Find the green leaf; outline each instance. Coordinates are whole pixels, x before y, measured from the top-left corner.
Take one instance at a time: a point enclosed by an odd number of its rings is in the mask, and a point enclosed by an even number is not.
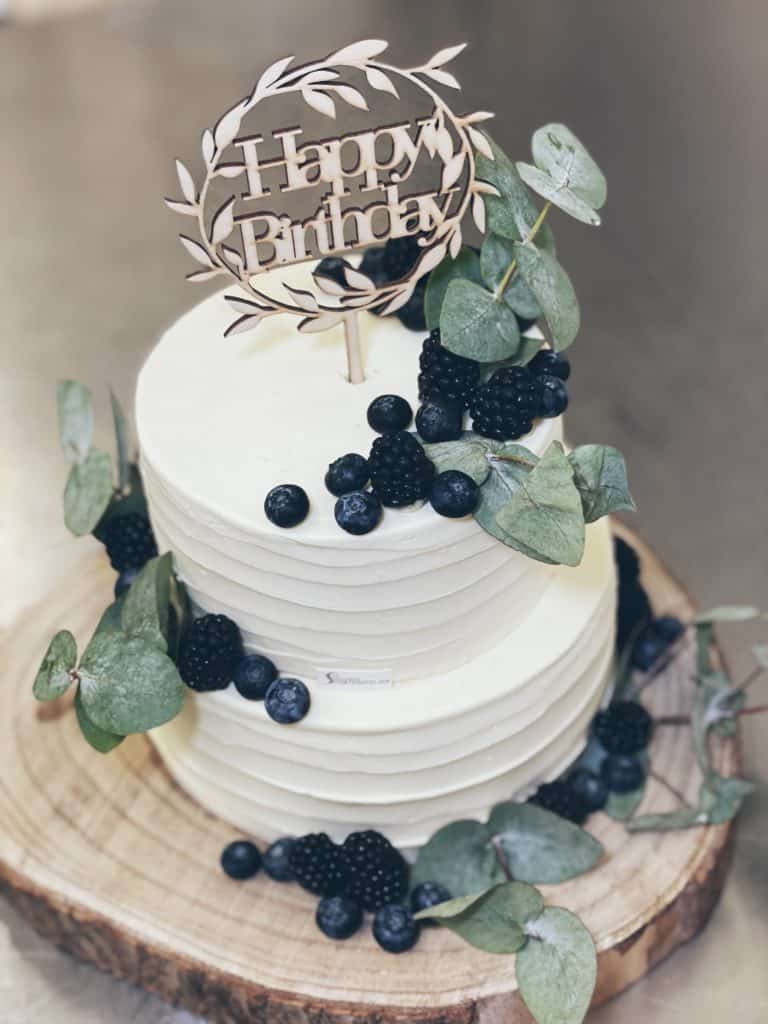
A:
[[[174,718],[183,706],[185,687],[173,662],[161,651],[137,637],[129,638],[117,633],[97,633],[90,642],[82,658],[79,670],[84,708],[89,719],[104,731],[119,735],[148,731]]]
[[[449,284],[456,279],[465,279],[479,285],[483,283],[480,270],[480,258],[476,251],[464,245],[455,260],[446,257],[429,275],[425,296],[424,309],[428,329],[432,330],[440,326],[440,314]]]
[[[492,812],[487,826],[497,839],[513,879],[534,884],[555,884],[578,876],[590,870],[600,860],[604,848],[594,837],[576,825],[536,805],[509,802],[497,805]]]
[[[580,445],[567,456],[574,470],[574,480],[581,496],[585,522],[590,523],[604,516],[619,511],[634,511],[636,507],[629,491],[624,456],[615,448],[608,445]]]
[[[498,235],[492,234],[486,237],[481,250],[480,265],[483,282],[493,293],[499,287],[512,262],[516,259],[513,241]],[[536,297],[519,273],[514,273],[503,295],[503,300],[518,315],[527,319],[538,319],[543,312]]]
[[[493,185],[500,194],[499,197],[484,194],[488,231],[510,239],[521,239],[528,235],[538,216],[538,209],[522,181],[514,164],[489,136],[487,136],[494,156],[493,161],[478,153],[476,164],[477,177]]]
[[[602,171],[581,142],[567,127],[561,124],[548,124],[536,130],[531,141],[534,163],[561,187],[568,188],[588,205],[597,210],[605,204],[607,197],[607,183]]]
[[[57,399],[59,430],[61,444],[67,459],[74,463],[82,462],[88,453],[92,442],[94,422],[91,394],[88,389],[74,381],[59,381],[57,385]]]
[[[578,917],[563,908],[546,907],[540,916],[526,925],[529,942],[518,952],[515,968],[521,996],[538,1024],[580,1024],[584,1019],[591,1003],[597,976],[597,955],[592,937]]]
[[[527,365],[540,350],[545,340],[540,330],[534,325],[528,328],[526,332],[521,335],[521,343],[517,353],[512,362],[514,365]]]
[[[759,611],[755,606],[735,605],[716,606],[696,616],[693,624],[702,625],[721,622],[741,622],[751,620],[759,616]]]
[[[632,818],[643,800],[645,789],[645,784],[637,789],[626,793],[611,793],[604,808],[605,813],[614,820],[621,821],[627,821]]]
[[[64,517],[67,528],[76,536],[82,536],[90,533],[95,529],[108,505],[113,492],[111,459],[108,454],[93,448],[82,461],[72,465],[66,482],[64,494]]]
[[[441,312],[440,320],[441,342],[450,352],[482,362],[494,362],[508,359],[514,356],[519,346],[520,338],[517,320],[512,310],[505,304],[496,300],[493,295],[481,286],[463,279],[456,279],[449,284]]]
[[[585,541],[585,526],[581,498],[574,482],[573,469],[559,442],[553,442],[535,467],[521,482],[520,489],[498,513],[496,520],[504,534],[504,542],[525,554],[537,559],[573,566],[579,565],[583,556]]]
[[[148,510],[143,488],[143,483],[137,466],[131,462],[129,466],[129,488],[128,493],[122,494],[118,492],[114,492],[108,506],[94,531],[94,535],[103,542],[105,527],[111,520],[121,515],[136,514],[148,517]]]
[[[601,222],[599,214],[587,203],[582,200],[574,191],[567,187],[559,185],[546,173],[531,165],[523,162],[518,162],[516,166],[521,179],[536,193],[563,211],[581,222],[594,226],[599,226]]]
[[[495,454],[505,455],[507,459],[495,458],[490,459],[491,473],[480,491],[479,503],[474,515],[477,522],[485,531],[507,544],[506,536],[497,520],[498,513],[522,488],[523,483],[539,460],[537,455],[521,445],[507,444]]]
[[[431,918],[453,931],[474,947],[490,953],[501,954],[515,953],[525,945],[527,938],[523,926],[529,919],[539,917],[543,908],[543,899],[538,891],[530,885],[518,882],[505,882],[495,886],[483,893],[448,901],[416,915],[416,919]]]
[[[66,692],[73,681],[71,673],[77,662],[77,645],[73,634],[67,630],[60,630],[52,639],[36,675],[33,686],[33,694],[37,700],[45,702],[55,700]]]
[[[98,752],[106,754],[122,743],[124,737],[105,731],[93,723],[88,716],[83,705],[81,688],[78,687],[75,700],[75,708],[77,720],[82,734],[88,743]]]
[[[94,632],[94,636],[98,633],[122,633],[122,626],[121,621],[122,609],[125,599],[124,593],[110,605],[106,608],[101,617]]]
[[[578,333],[580,324],[580,312],[577,298],[570,279],[555,257],[531,243],[516,242],[514,246],[520,274],[536,297],[544,313],[556,351],[563,351],[573,342]]]
[[[479,893],[504,880],[504,875],[491,842],[491,837],[487,826],[475,821],[465,820],[452,823],[437,831],[421,849],[412,872],[412,885],[415,886],[425,881],[434,881],[444,885],[455,897]]]
[[[172,570],[172,554],[168,552],[147,562],[125,596],[121,617],[121,628],[127,636],[141,639],[148,645],[155,647],[164,653],[168,650],[168,632],[170,593]]]
[[[702,785],[699,796],[699,808],[706,816],[706,823],[710,825],[722,824],[733,819],[740,809],[745,798],[754,792],[755,786],[751,781],[739,778],[725,778],[718,775]]]
[[[627,821],[625,827],[629,833],[652,831],[663,832],[689,828],[707,822],[701,818],[701,813],[698,808],[682,807],[674,811],[656,814],[639,815]]]
[[[424,444],[424,449],[429,459],[433,462],[440,473],[449,470],[457,470],[463,472],[472,478],[476,484],[481,485],[485,482],[491,472],[491,465],[488,459],[489,447],[485,440],[471,432],[464,432],[461,437],[455,441]]]
[[[130,479],[129,438],[126,418],[117,396],[110,389],[111,406],[112,410],[117,453],[118,485],[121,491],[129,487]]]

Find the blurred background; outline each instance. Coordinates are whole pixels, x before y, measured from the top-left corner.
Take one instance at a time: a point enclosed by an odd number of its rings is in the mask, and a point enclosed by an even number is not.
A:
[[[555,214],[560,259],[572,275],[582,305],[582,334],[574,351],[569,430],[573,442],[612,442],[626,454],[638,513],[630,519],[702,605],[744,601],[768,608],[768,470],[766,419],[768,294],[765,250],[768,143],[764,112],[768,86],[768,6],[764,0],[673,0],[648,5],[611,0],[440,0],[215,0],[0,0],[0,573],[0,629],[43,594],[52,581],[76,569],[87,541],[73,542],[61,522],[60,495],[66,470],[56,438],[54,382],[71,376],[93,387],[106,445],[108,383],[129,403],[139,368],[161,330],[205,292],[183,282],[190,263],[176,241],[179,220],[163,208],[162,196],[177,193],[173,161],[177,155],[196,169],[200,130],[251,88],[255,73],[282,54],[313,58],[359,38],[388,38],[395,62],[408,65],[460,40],[471,44],[456,64],[467,109],[495,109],[494,136],[514,158],[526,159],[531,131],[548,120],[564,121],[585,142],[607,174],[610,190],[602,227],[594,231]],[[734,868],[711,929],[619,1000],[594,1014],[595,1024],[720,1020],[737,1005],[740,1024],[768,1020],[764,949],[768,940],[768,806],[764,783],[740,821]],[[36,1020],[154,1024],[191,1019],[48,948],[0,902],[0,1019],[6,1024]],[[745,719],[746,774],[768,779],[768,715]],[[768,639],[757,626],[735,626],[722,638],[736,678],[747,674],[750,643]],[[768,698],[766,683],[754,688],[753,704]]]

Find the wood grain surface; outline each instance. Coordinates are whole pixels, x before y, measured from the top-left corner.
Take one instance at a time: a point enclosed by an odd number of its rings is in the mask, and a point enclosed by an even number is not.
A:
[[[108,596],[112,576],[104,559],[88,557],[75,577],[57,588],[19,627],[1,652],[5,678],[0,693],[0,877],[10,899],[39,932],[80,958],[216,1022],[323,1020],[344,1023],[355,1020],[450,1022],[530,1020],[516,992],[513,959],[480,953],[442,929],[428,929],[414,952],[397,959],[378,950],[368,930],[343,945],[328,942],[314,927],[312,898],[295,885],[282,886],[263,877],[242,885],[225,878],[216,866],[221,849],[233,836],[230,826],[204,812],[172,782],[146,737],[133,737],[107,758],[94,753],[80,740],[71,706],[38,707],[31,697],[30,684],[48,633],[67,622],[81,638],[86,638]],[[606,858],[593,872],[560,886],[544,888],[548,901],[577,911],[595,936],[599,952],[598,1003],[626,987],[703,926],[718,897],[728,864],[728,826],[628,837],[622,825],[601,814],[590,819],[590,828],[606,847]],[[667,727],[659,731],[652,748],[654,769],[692,799],[699,784],[687,733]],[[647,690],[647,701],[656,714],[677,714],[689,708],[694,652],[689,645]],[[691,609],[687,596],[644,546],[644,576],[656,608],[685,616]],[[675,802],[666,788],[652,780],[642,809],[668,810]],[[738,766],[735,745],[719,743],[719,768],[727,774]]]

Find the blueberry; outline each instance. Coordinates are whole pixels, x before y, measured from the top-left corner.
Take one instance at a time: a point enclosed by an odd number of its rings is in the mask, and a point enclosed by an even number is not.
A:
[[[373,935],[378,944],[385,950],[392,953],[402,953],[412,948],[417,942],[420,932],[419,923],[415,921],[410,911],[398,904],[388,904],[375,913],[373,924]]]
[[[237,880],[246,880],[256,875],[261,867],[262,859],[260,851],[252,842],[244,840],[238,840],[229,844],[222,852],[220,861],[223,871],[231,878]]]
[[[604,807],[608,797],[608,789],[604,779],[593,772],[583,769],[577,769],[568,777],[568,782],[573,792],[590,813],[600,810]]]
[[[363,491],[356,491],[337,498],[334,513],[337,524],[348,533],[355,535],[362,535],[371,532],[380,522],[382,515],[382,506],[380,500],[374,494]]]
[[[637,582],[640,576],[640,562],[637,553],[629,544],[620,537],[614,537],[614,555],[618,570],[619,581],[621,586],[629,586]]]
[[[118,576],[114,588],[114,594],[116,599],[128,591],[131,585],[137,577],[141,570],[137,568],[126,568]]]
[[[546,418],[552,418],[562,415],[568,407],[568,394],[565,384],[560,378],[553,376],[543,376],[539,378],[541,385],[541,396],[539,414]]]
[[[275,721],[281,724],[293,724],[304,718],[309,710],[311,701],[309,690],[303,682],[294,678],[279,678],[270,685],[265,697],[265,708],[269,716]]]
[[[426,400],[418,410],[415,419],[416,429],[423,440],[429,443],[457,440],[462,434],[463,410],[461,405],[446,398],[434,397]]]
[[[386,243],[383,254],[383,266],[389,280],[395,280],[406,276],[413,268],[424,249],[419,244],[418,237],[413,235],[391,238]]]
[[[348,262],[340,257],[333,256],[329,256],[322,259],[318,264],[314,271],[314,276],[324,277],[342,285],[346,285],[344,274],[344,269],[350,266]]]
[[[548,349],[541,349],[527,365],[536,376],[554,376],[565,382],[569,379],[571,370],[569,360],[560,354]]]
[[[321,932],[333,940],[344,940],[350,938],[361,927],[363,919],[363,912],[359,904],[350,897],[343,895],[325,897],[318,902],[315,918],[317,925]]]
[[[426,881],[414,887],[410,897],[410,906],[413,914],[430,908],[451,899],[451,895],[447,889],[439,883],[431,881]]]
[[[337,497],[354,491],[362,490],[368,482],[370,474],[367,458],[353,452],[340,457],[330,464],[325,477],[325,485],[329,492]]]
[[[240,660],[234,672],[233,679],[234,685],[241,696],[249,700],[263,700],[270,685],[277,677],[277,669],[271,660],[259,654],[248,654]]]
[[[300,486],[292,484],[283,484],[275,487],[268,494],[264,503],[264,510],[267,517],[274,525],[283,528],[291,528],[302,522],[306,517],[309,511],[309,500],[307,494]]]
[[[639,788],[645,780],[645,770],[642,763],[638,758],[628,755],[608,755],[602,762],[600,770],[601,776],[610,792],[623,793],[630,792]]]
[[[637,639],[632,650],[631,661],[632,667],[647,672],[661,658],[667,647],[666,642],[655,633],[652,622],[642,632]]]
[[[410,425],[413,415],[411,407],[405,399],[397,395],[383,395],[374,399],[370,404],[367,411],[367,420],[372,429],[381,434],[387,434],[406,429]]]
[[[296,839],[285,837],[277,840],[269,846],[263,857],[263,866],[267,875],[275,881],[284,882],[294,881],[294,874],[290,864],[290,855]]]
[[[663,616],[656,619],[653,623],[653,628],[656,635],[665,643],[670,646],[678,640],[685,630],[684,624],[677,618],[673,616]]]
[[[429,496],[429,500],[436,513],[451,518],[460,518],[471,514],[477,506],[479,499],[479,488],[472,478],[460,471],[454,470],[447,470],[437,475],[432,484]]]
[[[396,313],[399,320],[407,329],[414,331],[422,331],[426,329],[426,319],[424,309],[425,294],[429,275],[425,275],[418,281],[410,298]]]

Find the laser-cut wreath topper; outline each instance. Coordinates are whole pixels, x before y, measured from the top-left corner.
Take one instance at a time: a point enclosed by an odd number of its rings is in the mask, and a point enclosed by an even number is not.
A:
[[[291,67],[294,57],[279,59],[264,71],[250,94],[223,115],[212,130],[206,129],[201,137],[205,175],[199,187],[183,163],[176,161],[183,200],[165,199],[170,209],[196,219],[199,241],[182,234],[179,240],[202,268],[186,276],[189,281],[205,281],[220,275],[232,277],[249,296],[226,296],[226,301],[240,316],[227,328],[226,336],[253,329],[267,316],[288,313],[300,317],[299,331],[320,331],[345,323],[351,380],[362,380],[356,334],[356,312],[373,307],[388,315],[407,303],[419,279],[437,266],[446,255],[457,256],[462,244],[461,222],[470,205],[477,228],[485,230],[484,194],[499,195],[494,187],[476,177],[475,150],[493,160],[490,144],[475,125],[494,116],[486,111],[457,116],[430,83],[460,89],[457,79],[444,68],[467,44],[442,49],[421,67],[402,69],[376,59],[389,45],[382,40],[363,40],[338,50],[322,60]],[[368,111],[365,95],[342,78],[342,73],[360,76],[361,86],[398,96],[396,81],[402,78],[428,95],[434,106],[429,117],[416,120],[415,130],[410,121],[297,145],[303,133],[300,126],[271,132],[282,146],[282,157],[263,161],[259,149],[266,133],[248,132],[244,118],[265,100],[297,92],[310,107],[335,119],[338,101]],[[380,286],[351,265],[344,265],[343,283],[313,274],[316,293],[284,284],[286,300],[274,298],[259,287],[258,274],[277,265],[291,265],[319,255],[343,254],[370,244],[407,235],[418,235],[423,252],[407,276]],[[313,216],[302,221],[260,206],[259,200],[272,196],[275,185],[283,192],[328,188]],[[401,196],[400,187],[412,173],[422,152],[443,163],[438,190]],[[210,187],[215,180],[245,178],[246,190],[231,195],[209,215]],[[376,191],[380,197],[366,206],[346,208],[341,204],[354,181],[362,194]],[[265,181],[265,171],[282,170],[281,182]],[[355,239],[345,240],[345,226],[354,221]],[[374,231],[374,219],[379,221],[387,217],[388,229]],[[238,162],[224,158],[233,149],[241,151]],[[314,235],[315,251],[307,244]]]

